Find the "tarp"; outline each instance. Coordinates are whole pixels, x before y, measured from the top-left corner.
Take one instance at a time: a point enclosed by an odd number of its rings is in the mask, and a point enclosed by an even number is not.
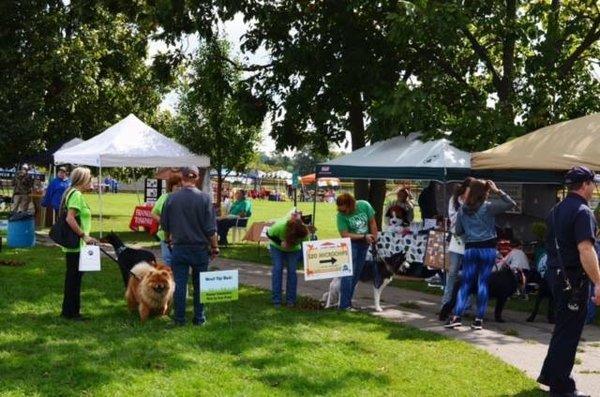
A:
[[[317,171],[317,177],[334,177],[358,179],[417,179],[447,181],[459,181],[469,175],[470,167],[470,154],[452,146],[450,141],[443,139],[424,142],[419,139],[420,134],[413,133],[407,136],[399,136],[384,141],[380,141],[318,166]]]
[[[479,170],[536,170],[553,171],[563,173],[574,165],[584,165],[595,171],[600,171],[600,113],[590,115],[548,126],[547,126],[488,150],[472,154],[472,167],[474,171]]]
[[[100,167],[164,167],[194,165],[205,168],[210,165],[209,157],[193,154],[183,146],[161,134],[141,121],[135,115],[131,114],[100,134],[75,146],[66,149],[60,150],[54,154],[54,160],[56,164],[67,163]]]
[[[341,181],[337,178],[320,178],[319,181],[319,186],[339,186],[340,182]],[[310,174],[303,176],[300,178],[302,185],[310,185],[315,183],[316,179],[316,174],[312,173],[314,174]]]

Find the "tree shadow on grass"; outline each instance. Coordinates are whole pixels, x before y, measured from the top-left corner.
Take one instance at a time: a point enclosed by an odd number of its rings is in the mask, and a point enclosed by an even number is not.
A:
[[[534,389],[527,390],[513,395],[503,394],[500,396],[505,397],[535,397],[546,396],[549,394],[544,391],[538,388],[532,388]]]

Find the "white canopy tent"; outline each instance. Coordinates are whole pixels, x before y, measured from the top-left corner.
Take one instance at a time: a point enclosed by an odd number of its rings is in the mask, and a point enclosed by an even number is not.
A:
[[[98,135],[74,146],[59,150],[54,155],[55,164],[75,164],[99,167],[99,180],[102,180],[102,167],[140,167],[145,168],[195,166],[206,169],[204,183],[210,190],[210,178],[208,174],[210,160],[207,156],[194,154],[185,147],[148,126],[134,115],[130,114],[125,118]],[[102,209],[101,190],[99,188],[101,229],[102,231]]]

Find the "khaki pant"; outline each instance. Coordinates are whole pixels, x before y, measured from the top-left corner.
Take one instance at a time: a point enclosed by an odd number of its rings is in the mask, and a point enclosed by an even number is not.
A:
[[[28,211],[30,201],[31,201],[30,195],[14,195],[13,198],[12,209],[11,207],[12,212],[24,212]]]

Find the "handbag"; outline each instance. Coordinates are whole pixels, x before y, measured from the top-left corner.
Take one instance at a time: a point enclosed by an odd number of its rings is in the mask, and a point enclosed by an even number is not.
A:
[[[55,243],[65,248],[71,249],[80,248],[80,237],[75,233],[67,222],[67,213],[66,208],[61,208],[55,224],[50,228],[49,236]],[[65,201],[65,207],[70,196],[71,192]],[[77,223],[80,224],[79,215],[76,218]]]

